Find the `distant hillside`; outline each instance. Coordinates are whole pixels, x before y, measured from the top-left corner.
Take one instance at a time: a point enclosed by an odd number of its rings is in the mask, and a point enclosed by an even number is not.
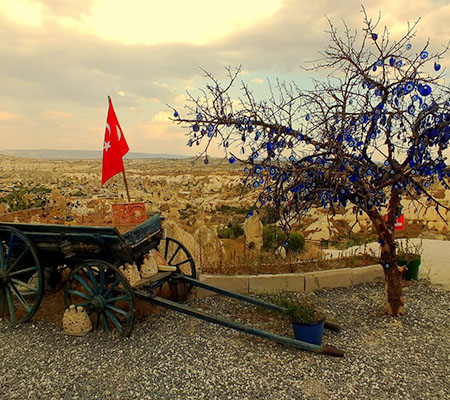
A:
[[[44,149],[38,149],[36,150],[0,150],[0,154],[15,157],[21,157],[37,159],[54,159],[58,160],[65,159],[78,159],[82,160],[91,159],[102,159],[102,151],[92,150],[66,150]],[[161,154],[129,152],[124,158],[129,159],[147,159],[151,158],[174,159],[179,159],[190,158],[188,156],[169,154]]]

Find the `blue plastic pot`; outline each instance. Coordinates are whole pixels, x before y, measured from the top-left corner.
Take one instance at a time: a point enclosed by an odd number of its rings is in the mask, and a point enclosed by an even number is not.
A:
[[[319,345],[319,347],[322,343],[324,325],[325,317],[322,320],[315,323],[308,324],[302,323],[296,323],[292,322],[293,329],[295,338],[298,340],[312,344]]]

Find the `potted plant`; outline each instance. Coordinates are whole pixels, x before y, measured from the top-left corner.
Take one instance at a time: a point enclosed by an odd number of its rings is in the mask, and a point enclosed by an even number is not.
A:
[[[398,241],[397,260],[398,266],[404,266],[406,269],[403,276],[403,280],[418,280],[419,267],[421,263],[421,255],[423,251],[422,245],[421,241],[417,243],[410,242],[408,238],[404,241]]]
[[[298,340],[320,346],[322,342],[323,331],[324,327],[325,315],[321,309],[315,305],[313,301],[305,297],[303,297],[299,300],[284,294],[282,294],[272,301],[282,308],[281,314],[289,318],[292,324],[295,338]]]

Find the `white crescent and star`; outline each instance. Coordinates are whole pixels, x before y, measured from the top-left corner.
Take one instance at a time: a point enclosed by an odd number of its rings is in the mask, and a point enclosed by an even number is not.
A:
[[[116,126],[116,131],[119,142],[120,141],[122,136],[121,128],[117,125]],[[104,144],[104,150],[106,153],[111,146],[110,141],[107,142],[105,139]],[[106,128],[108,135],[109,139],[111,136],[111,129],[109,124],[107,122],[106,124]],[[106,132],[105,135],[106,137]]]

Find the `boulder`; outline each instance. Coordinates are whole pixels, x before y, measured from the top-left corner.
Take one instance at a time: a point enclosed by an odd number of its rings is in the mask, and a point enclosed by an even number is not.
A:
[[[255,250],[259,251],[262,249],[263,241],[263,225],[259,218],[257,214],[253,214],[253,215],[246,219],[244,223],[244,231],[245,243],[247,247],[253,246]]]
[[[199,224],[198,227],[194,233],[194,237],[199,244],[201,249],[201,255],[202,265],[216,265],[221,263],[225,259],[226,255],[225,249],[223,243],[218,239],[217,232],[215,228],[211,229],[206,226],[203,221],[203,223]]]
[[[164,222],[163,226],[166,230],[167,237],[173,238],[178,241],[184,245],[191,255],[195,263],[198,273],[201,268],[201,251],[199,245],[192,235],[181,228],[179,226],[176,222],[171,220],[168,220]]]

